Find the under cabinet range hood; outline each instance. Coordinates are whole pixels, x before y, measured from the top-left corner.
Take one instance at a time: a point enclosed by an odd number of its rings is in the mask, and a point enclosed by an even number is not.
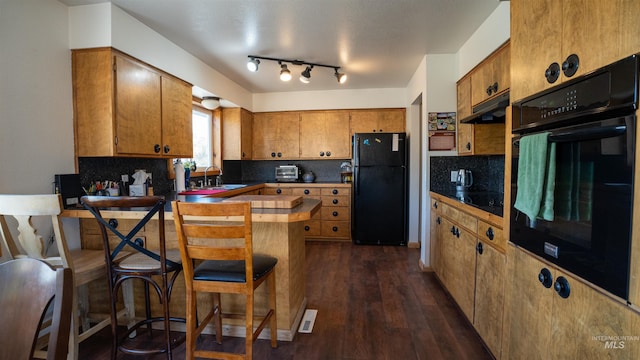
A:
[[[473,114],[460,120],[463,123],[471,124],[476,123],[480,124],[491,123],[504,123],[505,119],[506,109],[510,101],[509,93],[508,91],[504,93],[478,105],[472,108]]]

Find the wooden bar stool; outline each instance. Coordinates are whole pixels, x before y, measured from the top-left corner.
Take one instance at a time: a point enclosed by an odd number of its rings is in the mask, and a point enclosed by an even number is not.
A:
[[[253,343],[269,321],[271,344],[272,348],[277,348],[276,293],[275,272],[276,258],[266,255],[252,254],[252,223],[250,202],[210,203],[189,203],[174,201],[172,207],[184,269],[187,309],[187,326],[186,359],[197,357],[224,359],[252,359]],[[214,321],[217,343],[222,344],[222,316],[245,318],[245,354],[240,354],[196,349],[196,340],[210,321]],[[267,279],[269,290],[269,308],[254,331],[254,291]],[[223,314],[220,293],[243,294],[246,298],[245,315]],[[199,325],[197,321],[197,292],[213,293],[213,306]],[[200,263],[195,268],[194,261]]]
[[[181,344],[184,339],[173,341],[170,331],[170,322],[185,322],[185,319],[170,317],[169,304],[172,287],[182,268],[179,250],[167,250],[165,245],[164,216],[165,198],[160,196],[130,197],[85,196],[81,198],[82,205],[94,215],[100,225],[106,257],[111,311],[112,333],[112,359],[116,359],[118,351],[129,354],[147,356],[154,354],[165,353],[168,360],[172,358],[172,351],[174,347]],[[145,318],[131,326],[124,334],[118,337],[117,326],[117,310],[118,290],[126,280],[138,279],[144,281],[145,309]],[[104,208],[117,208],[123,211],[131,210],[146,211],[146,215],[139,221],[129,233],[125,235],[118,231],[116,222],[104,219],[99,211]],[[152,323],[162,322],[164,335],[163,346],[159,348],[136,348],[127,344],[129,337],[139,338],[139,328],[146,326],[150,334],[152,330]],[[159,229],[159,251],[155,252],[147,249],[142,239],[136,237],[137,233],[157,214],[158,227]],[[149,287],[153,288],[157,294],[163,310],[162,316],[152,317],[149,293]],[[120,239],[116,246],[111,246],[109,235],[110,233]],[[118,260],[119,253],[126,248],[132,253]],[[159,277],[159,282],[154,277]]]

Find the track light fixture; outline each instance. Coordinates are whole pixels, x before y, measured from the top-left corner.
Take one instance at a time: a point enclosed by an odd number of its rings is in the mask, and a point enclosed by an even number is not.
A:
[[[249,71],[253,72],[257,72],[260,62],[259,60],[254,58],[250,58],[250,60],[247,64],[247,67]]]
[[[305,84],[310,82],[310,77],[311,77],[310,73],[313,67],[314,66],[307,66],[305,70],[302,72],[300,77],[299,80]]]
[[[286,64],[279,63],[281,67],[280,75],[280,79],[283,81],[290,81],[292,77],[291,74],[291,73],[288,69]]]
[[[322,67],[334,69],[334,75],[340,84],[346,83],[347,75],[338,71],[341,67],[336,66],[312,63],[301,60],[292,60],[249,55],[248,58],[247,67],[250,71],[255,72],[258,70],[258,65],[260,64],[260,60],[268,60],[278,62],[281,68],[280,73],[280,79],[283,81],[290,81],[292,76],[290,71],[288,68],[286,63],[290,63],[291,65],[302,66],[306,66],[305,70],[301,72],[300,81],[306,84],[310,82],[311,70],[315,67]]]

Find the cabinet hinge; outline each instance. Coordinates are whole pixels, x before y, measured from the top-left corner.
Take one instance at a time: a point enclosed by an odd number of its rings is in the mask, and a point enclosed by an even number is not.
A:
[[[116,135],[114,139],[115,141],[114,142],[117,147],[118,144],[118,138]]]

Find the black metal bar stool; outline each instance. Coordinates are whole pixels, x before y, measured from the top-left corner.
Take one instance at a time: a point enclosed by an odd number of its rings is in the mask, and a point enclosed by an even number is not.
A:
[[[108,277],[111,312],[112,344],[112,359],[116,359],[118,351],[129,354],[146,356],[154,354],[165,353],[168,359],[172,359],[172,348],[182,343],[184,338],[172,341],[170,331],[170,322],[185,322],[184,318],[171,318],[169,311],[169,304],[172,287],[182,268],[179,250],[167,250],[165,243],[164,210],[166,202],[162,196],[127,197],[85,196],[81,200],[83,205],[95,216],[100,226],[105,252]],[[145,319],[134,323],[124,334],[117,336],[117,312],[118,290],[126,280],[139,279],[144,282],[145,308]],[[99,209],[114,208],[121,211],[146,211],[146,215],[125,236],[117,228],[117,221],[107,220],[102,217]],[[137,330],[146,325],[148,334],[151,334],[153,322],[162,322],[164,330],[163,348],[135,348],[127,344],[129,338],[138,338]],[[146,248],[143,240],[135,236],[157,213],[159,249],[156,253]],[[150,285],[157,294],[163,310],[162,316],[152,317],[150,304],[149,291]],[[121,241],[115,246],[111,246],[109,233],[114,234]],[[131,252],[127,256],[121,256],[123,251]]]

